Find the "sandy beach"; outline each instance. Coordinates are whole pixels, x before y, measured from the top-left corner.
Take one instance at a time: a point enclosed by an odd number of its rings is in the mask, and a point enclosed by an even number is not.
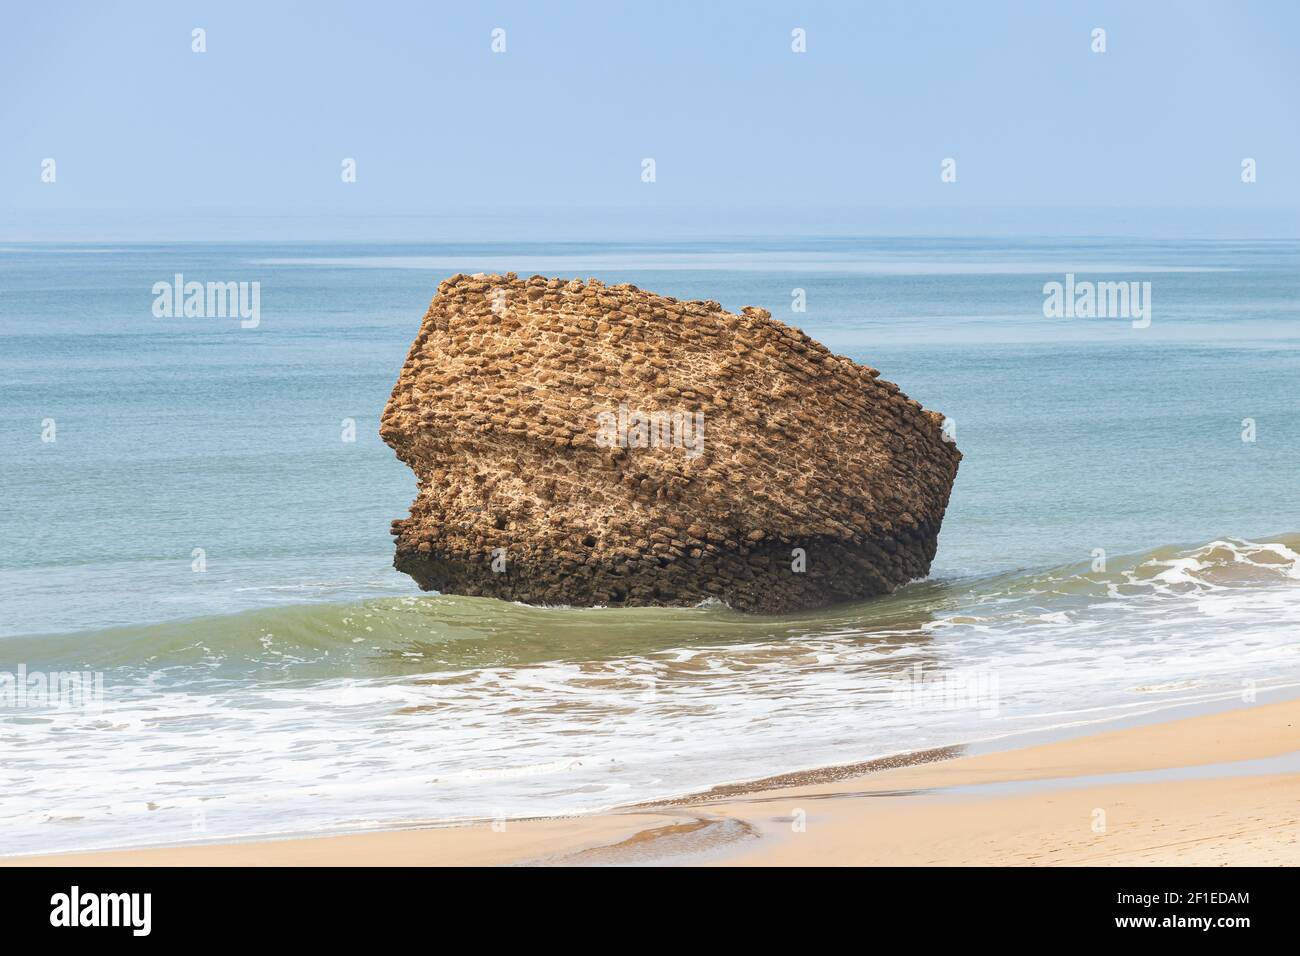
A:
[[[213,865],[573,865],[606,864],[788,865],[1282,865],[1300,862],[1300,701],[1286,701],[1121,729],[1005,751],[958,756],[959,748],[917,755],[911,763],[892,761],[812,772],[720,789],[687,799],[583,817],[498,821],[463,826],[408,829],[335,836],[10,858],[3,865]]]

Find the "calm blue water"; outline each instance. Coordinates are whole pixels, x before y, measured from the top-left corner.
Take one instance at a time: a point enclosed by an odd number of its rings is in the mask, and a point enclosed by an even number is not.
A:
[[[90,668],[104,674],[103,710],[0,709],[0,750],[13,783],[0,799],[0,853],[385,824],[397,821],[581,810],[790,769],[1101,718],[1300,679],[1300,504],[1296,494],[1300,460],[1300,243],[832,239],[690,243],[9,245],[0,250],[0,670]],[[454,272],[511,271],[631,282],[663,294],[764,307],[951,417],[964,455],[931,580],[869,605],[780,619],[750,619],[722,609],[550,610],[423,595],[392,569],[388,521],[404,515],[416,483],[377,436],[378,416],[439,279]],[[1043,284],[1069,272],[1087,280],[1152,282],[1152,320],[1043,318]],[[155,319],[151,287],[180,271],[187,279],[261,282],[260,326],[225,318]],[[915,667],[996,677],[998,707],[899,705],[898,682]],[[791,312],[792,289],[805,290],[807,313]],[[342,441],[345,418],[355,420],[355,442]]]

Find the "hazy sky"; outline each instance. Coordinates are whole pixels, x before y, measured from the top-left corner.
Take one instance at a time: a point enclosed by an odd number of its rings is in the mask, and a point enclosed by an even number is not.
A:
[[[487,3],[55,2],[6,4],[0,18],[0,203],[10,236],[108,209],[143,218],[147,212],[291,210],[323,215],[555,207],[872,207],[954,210],[1047,206],[1217,208],[1229,216],[1277,216],[1300,206],[1300,3],[1269,3],[710,3]],[[806,29],[807,53],[791,52],[791,30]],[[1241,183],[1241,162],[1256,159],[1258,182]],[[941,161],[955,158],[957,182],[941,183]],[[205,28],[207,53],[191,52],[194,27]],[[55,184],[40,181],[45,158],[57,161]],[[357,162],[357,182],[341,182],[341,162]],[[1106,53],[1091,51],[1095,27],[1106,29]],[[505,29],[505,53],[492,52],[493,28]],[[644,158],[655,159],[656,182],[641,181]]]

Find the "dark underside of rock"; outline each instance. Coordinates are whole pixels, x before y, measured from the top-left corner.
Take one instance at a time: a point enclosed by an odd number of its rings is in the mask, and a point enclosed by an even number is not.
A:
[[[879,595],[928,573],[960,457],[938,413],[924,410],[889,382],[752,307],[732,315],[713,302],[679,301],[624,285],[510,276],[456,276],[440,284],[383,415],[381,435],[416,474],[420,487],[409,517],[393,522],[397,568],[428,590],[541,604],[585,606],[692,605],[714,597],[737,609],[773,612],[807,609]]]

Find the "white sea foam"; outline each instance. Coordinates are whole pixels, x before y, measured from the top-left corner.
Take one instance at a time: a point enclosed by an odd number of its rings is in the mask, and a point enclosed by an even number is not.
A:
[[[304,608],[207,629],[202,651],[176,631],[133,638],[157,651],[148,670],[111,669],[102,714],[43,713],[2,720],[9,785],[0,800],[0,852],[14,853],[123,843],[153,843],[425,821],[584,812],[770,774],[1046,729],[1079,726],[1182,704],[1225,699],[1300,682],[1300,556],[1292,543],[1222,540],[1182,552],[1166,549],[1126,562],[1106,576],[1075,568],[947,585],[921,584],[891,599],[828,614],[762,621],[717,608],[632,612],[534,609],[446,598],[376,602],[340,610]],[[583,635],[624,643],[656,622],[665,639],[656,647],[601,657]],[[353,677],[376,654],[417,657],[393,671]],[[537,660],[504,663],[502,646],[550,641]],[[487,605],[501,612],[479,639],[466,630]],[[982,686],[996,701],[961,696]],[[406,644],[420,633],[443,643]],[[233,634],[244,625],[255,650]]]

